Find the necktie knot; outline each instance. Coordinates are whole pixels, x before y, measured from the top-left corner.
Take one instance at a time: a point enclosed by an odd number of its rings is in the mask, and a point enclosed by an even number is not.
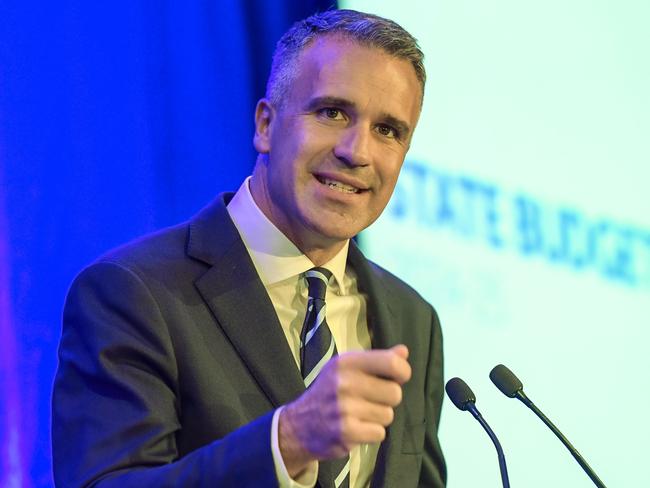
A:
[[[327,287],[332,274],[330,271],[325,268],[320,267],[316,267],[309,270],[304,274],[308,285],[308,294],[310,298],[324,300],[325,298]]]

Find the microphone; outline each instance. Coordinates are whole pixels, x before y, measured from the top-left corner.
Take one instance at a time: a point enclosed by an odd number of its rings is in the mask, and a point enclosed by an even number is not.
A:
[[[506,396],[512,398],[516,398],[526,405],[530,409],[543,421],[560,440],[570,452],[582,468],[598,488],[607,488],[604,484],[580,454],[559,430],[524,393],[522,383],[506,366],[499,364],[493,368],[489,375],[495,386]]]
[[[475,405],[476,399],[474,394],[468,385],[461,378],[455,377],[448,381],[445,387],[448,396],[457,408],[463,411],[469,411],[485,430],[494,444],[497,451],[502,482],[504,488],[510,488],[505,458],[501,445],[495,434],[479,412]]]

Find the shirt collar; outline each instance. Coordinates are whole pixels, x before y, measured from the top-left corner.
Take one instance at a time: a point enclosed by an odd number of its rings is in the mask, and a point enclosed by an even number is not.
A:
[[[257,272],[265,286],[269,286],[294,276],[300,275],[315,266],[310,259],[306,256],[264,215],[255,202],[250,191],[249,182],[252,177],[248,176],[227,206],[227,210],[237,229],[250,255]],[[322,266],[331,271],[341,293],[345,295],[345,284],[344,279],[349,243],[347,239],[345,245],[331,260]]]

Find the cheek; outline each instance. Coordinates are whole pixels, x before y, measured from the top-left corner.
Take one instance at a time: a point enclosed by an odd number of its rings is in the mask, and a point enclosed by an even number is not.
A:
[[[275,146],[280,149],[275,153],[284,173],[288,175],[300,175],[304,170],[311,158],[310,156],[313,152],[308,138],[304,137],[304,135],[299,133],[289,135],[281,144]]]
[[[403,162],[403,157],[390,158],[390,160],[385,158],[384,162],[378,170],[378,172],[382,185],[382,192],[386,191],[387,192],[392,193],[398,179]]]
[[[299,155],[291,151],[292,148],[285,146],[283,154],[273,153],[275,157],[269,159],[269,176],[270,190],[275,200],[283,205],[295,205],[297,201],[303,193],[311,175],[305,169],[305,165],[301,161]]]

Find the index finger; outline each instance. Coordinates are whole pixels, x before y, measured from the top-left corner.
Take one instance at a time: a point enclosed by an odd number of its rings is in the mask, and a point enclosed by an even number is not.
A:
[[[341,355],[339,359],[345,367],[350,367],[358,369],[368,374],[394,381],[401,385],[407,382],[411,376],[411,367],[404,355],[404,350],[397,351],[392,349],[378,349],[373,350],[345,353]]]

